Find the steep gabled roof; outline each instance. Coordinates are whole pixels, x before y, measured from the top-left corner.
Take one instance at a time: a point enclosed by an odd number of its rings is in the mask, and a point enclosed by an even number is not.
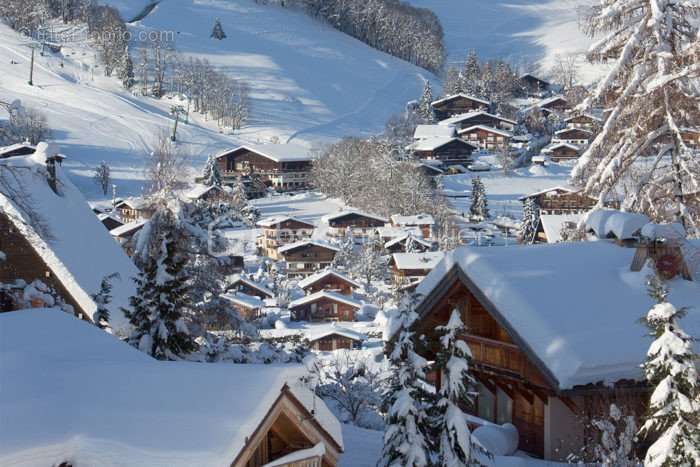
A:
[[[499,129],[485,125],[474,125],[459,131],[460,135],[474,130],[479,129],[496,134],[509,138],[512,137],[512,133],[508,131]]]
[[[358,309],[362,307],[362,303],[347,296],[338,293],[322,290],[293,301],[289,303],[288,308],[291,309],[307,304],[312,303],[325,298],[333,301],[346,304]]]
[[[235,275],[229,286],[233,287],[239,283],[245,284],[245,285],[258,291],[271,298],[274,298],[275,294],[268,288],[249,279],[245,277],[240,275]]]
[[[301,223],[307,225],[312,228],[316,226],[311,222],[305,221],[297,218],[283,215],[278,215],[261,219],[257,221],[256,225],[263,227],[272,227],[278,224],[288,221],[293,221]]]
[[[572,149],[578,152],[581,148],[578,146],[570,143],[564,142],[560,142],[549,145],[541,152],[548,153],[549,153],[556,149],[563,148],[561,147]]]
[[[345,210],[339,212],[327,215],[323,217],[323,220],[327,222],[351,215],[357,215],[363,217],[369,218],[387,223],[388,219],[361,211],[357,210]]]
[[[536,197],[550,192],[557,191],[562,191],[568,193],[576,193],[582,190],[571,187],[561,186],[554,186],[549,188],[545,189],[532,193],[517,198],[522,201],[528,198]]]
[[[449,118],[443,120],[439,122],[439,125],[451,125],[458,124],[464,121],[480,116],[485,116],[501,121],[515,125],[517,124],[517,122],[506,118],[499,115],[492,114],[488,112],[480,110],[470,112],[453,116]]]
[[[463,93],[458,93],[433,101],[430,106],[435,106],[459,98],[464,98],[473,101],[481,103],[485,105],[489,105],[490,103],[489,101],[473,96]]]
[[[324,248],[338,252],[340,249],[327,243],[315,240],[303,240],[291,244],[285,245],[279,248],[278,249],[278,253],[282,254],[293,250],[307,246],[316,246]]]
[[[331,275],[351,285],[356,288],[360,288],[362,286],[355,281],[333,269],[328,268],[309,276],[298,282],[298,286],[302,289],[305,289],[325,278]]]
[[[276,162],[288,162],[311,161],[313,157],[307,148],[294,144],[279,144],[268,143],[264,144],[250,144],[241,146],[233,149],[229,149],[222,152],[214,157],[220,158],[241,150],[247,150]]]
[[[454,142],[456,142],[462,145],[467,146],[473,149],[479,149],[474,144],[457,137],[435,137],[431,138],[421,139],[412,143],[409,147],[416,151],[433,151]]]
[[[367,337],[362,334],[347,328],[335,325],[333,322],[332,325],[322,327],[318,330],[313,330],[307,333],[306,334],[306,338],[311,342],[313,342],[329,336],[336,335],[342,336],[358,342],[364,341]]]

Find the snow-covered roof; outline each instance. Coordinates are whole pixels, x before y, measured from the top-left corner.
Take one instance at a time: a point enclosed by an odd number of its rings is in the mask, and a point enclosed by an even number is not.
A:
[[[582,128],[566,128],[559,130],[553,134],[558,135],[570,132],[582,132],[591,135],[593,134],[592,131]]]
[[[553,192],[577,193],[581,190],[571,187],[558,185],[532,193],[526,195],[518,198],[520,201],[530,198]]]
[[[116,203],[115,208],[118,208],[124,205],[131,209],[135,209],[137,210],[142,209],[147,207],[149,203],[148,201],[142,198],[136,197],[130,197],[132,198],[127,198],[120,201]]]
[[[288,308],[291,309],[326,298],[338,302],[346,304],[358,309],[362,307],[362,303],[348,296],[333,292],[324,290],[322,290],[293,301],[289,303]]]
[[[580,150],[580,147],[576,145],[570,143],[564,142],[556,142],[558,143],[551,144],[546,147],[542,152],[544,153],[548,153],[553,151],[556,149],[564,147],[578,151]]]
[[[284,144],[264,143],[262,144],[249,144],[238,147],[234,149],[229,149],[222,152],[215,156],[217,158],[224,156],[236,151],[243,150],[247,150],[258,154],[276,162],[287,162],[310,161],[314,159],[308,148],[294,144]]]
[[[99,292],[101,279],[118,272],[119,277],[112,280],[112,302],[109,306],[111,324],[115,331],[123,331],[129,324],[120,309],[129,307],[129,297],[137,292],[132,278],[138,274],[136,267],[97,218],[79,191],[62,171],[61,167],[56,167],[58,195],[48,186],[43,145],[41,143],[33,155],[8,158],[0,161],[0,172],[14,174],[4,178],[6,184],[0,188],[0,210],[4,211],[19,231],[24,236],[81,308],[91,317],[96,310],[96,306],[90,295]],[[17,201],[17,196],[24,197],[27,207]],[[26,207],[32,210],[36,218],[24,211]],[[13,191],[9,193],[2,191],[7,187]]]
[[[301,223],[308,225],[313,228],[314,224],[311,222],[306,221],[293,217],[282,215],[277,215],[258,220],[256,224],[261,227],[271,227],[286,221],[293,221]]]
[[[57,310],[36,309],[2,314],[0,320],[0,372],[3,376],[0,404],[3,422],[0,426],[0,465],[55,465],[65,459],[79,465],[106,465],[229,466],[242,450],[287,385],[291,394],[309,411],[315,408],[313,418],[342,449],[341,426],[323,402],[297,381],[306,371],[298,365],[266,365],[221,363],[165,362],[154,359],[92,325]]]
[[[266,463],[261,467],[284,467],[295,463],[313,458],[319,458],[325,454],[325,446],[323,442],[320,442],[311,448],[298,450],[284,456],[276,460]]]
[[[191,200],[196,200],[207,194],[209,192],[213,190],[221,190],[221,188],[216,186],[212,186],[200,184],[196,184],[192,189],[185,193],[185,197]]]
[[[545,162],[547,158],[543,155],[534,155],[536,156],[532,156],[531,161],[534,162]]]
[[[0,147],[0,159],[5,155],[20,149],[27,149],[34,150],[37,148],[26,141],[21,143],[16,143],[8,146]]]
[[[109,231],[110,235],[114,237],[121,237],[133,233],[141,228],[150,220],[146,219],[140,219],[126,224],[124,224]]]
[[[503,136],[508,138],[512,137],[512,133],[508,131],[500,129],[485,125],[474,125],[459,131],[459,134],[462,134],[470,132],[476,129],[480,129],[485,131]]]
[[[440,99],[436,100],[431,103],[431,106],[435,106],[453,100],[457,98],[466,98],[466,99],[481,103],[485,105],[489,105],[489,101],[473,96],[463,93],[456,93],[458,94],[453,94]]]
[[[536,104],[538,107],[544,107],[554,102],[561,100],[565,102],[568,102],[566,98],[560,95],[556,96],[554,96],[544,99],[540,101]]]
[[[252,296],[239,292],[234,294],[228,293],[222,294],[221,297],[237,305],[250,309],[259,309],[263,308],[264,304],[262,300],[256,296]]]
[[[297,284],[301,289],[305,289],[323,279],[331,275],[336,277],[348,283],[357,288],[361,287],[361,285],[355,281],[333,269],[328,268],[307,277],[302,280],[300,280]]]
[[[530,73],[525,73],[519,77],[519,79],[523,79],[529,77],[541,82],[548,84],[549,84],[549,82]]]
[[[362,334],[347,328],[335,325],[333,322],[330,326],[324,326],[310,331],[305,334],[308,340],[311,342],[333,335],[339,335],[357,341],[362,341],[366,339],[366,336]]]
[[[565,119],[564,122],[569,122],[577,118],[584,117],[591,119],[595,121],[602,122],[601,118],[596,116],[589,113],[585,113],[583,114],[579,114],[571,116]]]
[[[423,237],[420,227],[414,226],[410,227],[406,226],[401,227],[399,226],[386,226],[382,227],[378,227],[376,231],[380,237],[385,238],[395,238],[399,237],[402,238],[409,234],[413,235],[415,237]]]
[[[455,128],[441,122],[441,124],[423,124],[417,125],[414,134],[414,139],[423,139],[439,137],[448,138],[454,137],[456,134]]]
[[[282,253],[306,246],[311,246],[313,245],[336,251],[340,249],[328,243],[317,240],[309,240],[304,240],[289,244],[283,246],[278,248],[278,253],[282,254]]]
[[[557,243],[561,241],[561,231],[565,223],[570,222],[577,224],[582,219],[583,215],[581,214],[576,214],[546,215],[544,214],[539,217],[548,243]]]
[[[396,253],[392,255],[393,261],[397,268],[401,270],[429,270],[435,267],[443,258],[445,253],[441,251],[435,252],[409,253]]]
[[[435,222],[433,216],[428,214],[404,215],[395,214],[391,216],[391,220],[393,224],[400,226],[406,226],[429,225],[434,225]]]
[[[475,145],[469,142],[457,137],[434,137],[432,138],[421,139],[412,143],[409,147],[416,151],[432,151],[455,141],[459,142],[461,144],[477,149]]]
[[[322,219],[326,222],[330,221],[350,215],[356,215],[373,219],[387,223],[388,219],[361,211],[357,210],[344,210],[339,212],[326,215]]]
[[[452,116],[452,117],[440,121],[438,125],[445,125],[450,126],[455,125],[467,120],[480,116],[486,116],[497,120],[515,125],[517,124],[517,122],[506,118],[499,115],[494,114],[481,110],[477,110],[469,112]]]
[[[619,240],[631,239],[639,236],[643,227],[651,221],[645,214],[625,212],[609,209],[597,209],[590,212],[586,220],[586,229],[593,232],[599,238],[607,238],[612,235]]]
[[[97,218],[102,222],[103,222],[107,219],[111,219],[113,221],[123,225],[123,222],[112,214],[111,212],[105,212],[97,214]]]
[[[271,298],[275,296],[274,292],[268,288],[241,275],[235,275],[232,279],[230,286],[234,286],[239,283],[242,283],[263,293]]]
[[[423,239],[419,237],[415,237],[408,233],[403,235],[392,239],[386,242],[384,246],[385,248],[389,248],[397,244],[406,240],[410,237],[412,241],[420,244],[428,248],[432,248],[432,243]]]
[[[637,322],[654,303],[647,293],[646,283],[648,271],[632,272],[630,268],[636,249],[619,246],[607,241],[595,241],[512,247],[461,247],[448,254],[419,285],[416,292],[424,298],[418,309],[421,314],[427,313],[442,291],[437,286],[449,275],[460,280],[478,296],[483,297],[485,307],[551,381],[555,388],[568,389],[574,386],[601,381],[612,382],[625,378],[636,379],[641,377],[640,363],[644,360],[650,342],[646,329]],[[670,281],[670,301],[679,307],[700,303],[700,283],[678,279]],[[689,313],[682,323],[686,332],[692,335],[700,335],[700,313]]]

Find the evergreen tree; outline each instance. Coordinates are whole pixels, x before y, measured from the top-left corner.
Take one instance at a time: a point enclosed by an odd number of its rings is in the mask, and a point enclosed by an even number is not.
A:
[[[593,455],[596,462],[605,467],[634,467],[639,465],[638,459],[634,458],[633,451],[637,428],[634,416],[628,415],[623,415],[622,411],[614,404],[610,404],[609,413],[608,418],[594,419],[591,423],[592,427],[598,431],[600,435],[600,442],[593,447]]]
[[[365,290],[369,292],[372,280],[382,277],[386,270],[386,261],[383,255],[383,245],[377,234],[364,243],[355,263],[353,271],[356,277],[364,279],[365,283]]]
[[[699,357],[693,352],[693,339],[680,328],[679,320],[688,312],[685,308],[677,309],[667,301],[668,289],[658,276],[651,276],[649,283],[649,294],[657,302],[646,315],[645,321],[651,336],[655,338],[649,348],[646,361],[642,366],[648,383],[653,389],[649,406],[649,414],[640,431],[640,436],[659,435],[658,439],[647,450],[644,466],[700,466],[700,384],[695,363]]]
[[[697,209],[685,202],[685,194],[696,192],[700,187],[700,162],[695,151],[684,143],[683,129],[697,127],[700,120],[700,89],[697,85],[697,66],[700,46],[698,42],[700,6],[694,0],[602,0],[592,11],[584,23],[585,32],[596,40],[587,53],[590,62],[611,64],[605,77],[599,81],[594,91],[581,107],[603,106],[611,111],[601,131],[579,159],[572,173],[572,182],[584,187],[586,194],[594,196],[602,203],[622,190],[627,194],[622,206],[630,210],[645,212],[655,219],[674,218],[690,228],[698,217]],[[635,177],[633,171],[639,168],[644,170],[643,176]]]
[[[449,67],[447,71],[445,81],[443,87],[443,95],[446,96],[457,94],[461,92],[460,87],[460,72],[454,67]]]
[[[119,277],[119,273],[114,273],[103,278],[100,284],[100,290],[91,296],[97,307],[95,312],[93,315],[93,321],[95,325],[109,333],[111,333],[111,328],[109,322],[110,316],[108,306],[112,300],[112,294],[111,296],[112,287],[111,280]]]
[[[209,186],[221,186],[222,184],[221,177],[216,157],[213,155],[209,155],[204,167],[202,175],[203,183]]]
[[[419,101],[417,110],[420,117],[424,122],[429,123],[433,123],[435,119],[433,111],[431,104],[433,101],[432,91],[431,87],[430,82],[426,80],[424,84],[424,88],[423,93]]]
[[[479,176],[472,179],[472,192],[470,210],[470,216],[473,221],[478,222],[482,222],[488,219],[489,215],[488,204],[485,188]]]
[[[210,36],[212,38],[219,40],[225,39],[227,37],[224,31],[219,18],[218,17],[215,21],[212,32]]]
[[[130,298],[130,309],[123,309],[124,314],[134,328],[127,340],[130,344],[158,359],[173,360],[181,358],[197,349],[197,345],[186,326],[183,315],[191,306],[189,287],[183,269],[185,262],[183,256],[178,252],[175,236],[176,228],[163,229],[157,234],[158,250],[145,258],[143,269],[136,278],[137,293]],[[162,209],[153,217],[172,216],[169,211]],[[170,225],[174,226],[174,219],[167,219]]]
[[[241,176],[239,174],[235,180],[232,187],[231,196],[231,204],[233,208],[241,212],[243,212],[248,204],[246,189]]]
[[[462,81],[461,92],[462,92],[471,96],[477,96],[479,93],[480,67],[476,53],[474,49],[470,49],[466,58],[462,72],[461,71]]]
[[[397,319],[401,322],[394,346],[389,355],[392,371],[390,386],[385,399],[385,405],[388,409],[382,454],[377,464],[380,467],[424,467],[430,465],[431,457],[430,437],[431,431],[430,420],[427,414],[427,407],[435,398],[426,391],[421,381],[425,378],[427,361],[415,352],[412,333],[410,328],[417,317],[415,310],[417,300],[415,296],[404,296],[401,302]]]
[[[540,221],[540,211],[537,202],[534,198],[528,198],[524,201],[523,212],[523,218],[520,226],[519,235],[520,244],[535,244],[536,236]]]
[[[477,466],[482,464],[473,458],[475,452],[485,452],[472,439],[462,407],[473,407],[477,393],[476,382],[470,371],[472,357],[470,349],[464,341],[459,338],[465,329],[458,310],[454,309],[447,324],[436,328],[439,337],[440,347],[435,358],[435,367],[440,370],[441,384],[438,394],[438,401],[432,413],[432,421],[437,443],[436,449],[438,460],[436,465],[446,467]]]
[[[123,52],[120,57],[117,69],[117,77],[121,80],[122,84],[125,89],[129,89],[133,86],[134,82],[134,76],[133,63],[130,57],[129,52],[128,44],[126,44]]]

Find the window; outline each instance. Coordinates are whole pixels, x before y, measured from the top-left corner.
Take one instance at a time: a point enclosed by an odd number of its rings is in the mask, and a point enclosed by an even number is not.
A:
[[[499,424],[508,423],[512,422],[513,401],[506,393],[499,388],[496,396],[497,414],[496,422]]]
[[[478,394],[477,403],[478,415],[479,417],[488,421],[495,422],[495,398],[493,394],[484,386],[482,384],[478,384]]]

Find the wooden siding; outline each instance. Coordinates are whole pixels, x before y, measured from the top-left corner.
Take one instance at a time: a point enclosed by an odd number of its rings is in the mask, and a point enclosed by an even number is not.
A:
[[[558,214],[581,213],[588,211],[595,206],[597,200],[581,193],[559,192],[550,192],[539,195],[535,198],[536,202],[539,207],[542,214]]]
[[[290,310],[291,314],[293,320],[316,321],[354,321],[356,308],[345,303],[335,301],[326,297],[322,297],[317,300],[294,308]]]
[[[321,351],[332,351],[340,349],[352,349],[361,347],[361,343],[345,336],[334,334],[310,342],[312,350]]]
[[[303,290],[309,294],[311,294],[323,290],[334,291],[346,295],[352,295],[353,289],[352,284],[334,275],[330,274],[310,285]]]
[[[427,151],[415,151],[415,156],[421,159],[435,160],[439,160],[447,164],[458,164],[471,162],[471,156],[474,149],[471,145],[459,140],[454,140],[436,149]]]
[[[553,161],[557,161],[574,159],[579,157],[579,151],[569,147],[562,146],[551,151],[550,157]]]
[[[311,160],[301,161],[277,162],[263,155],[245,148],[239,148],[219,157],[217,161],[220,172],[226,177],[256,174],[265,184],[282,189],[308,188],[309,176],[312,164]]]
[[[460,114],[466,113],[471,111],[484,109],[488,106],[481,102],[473,100],[463,96],[456,96],[456,97],[435,105],[433,107],[434,112],[439,121]]]

